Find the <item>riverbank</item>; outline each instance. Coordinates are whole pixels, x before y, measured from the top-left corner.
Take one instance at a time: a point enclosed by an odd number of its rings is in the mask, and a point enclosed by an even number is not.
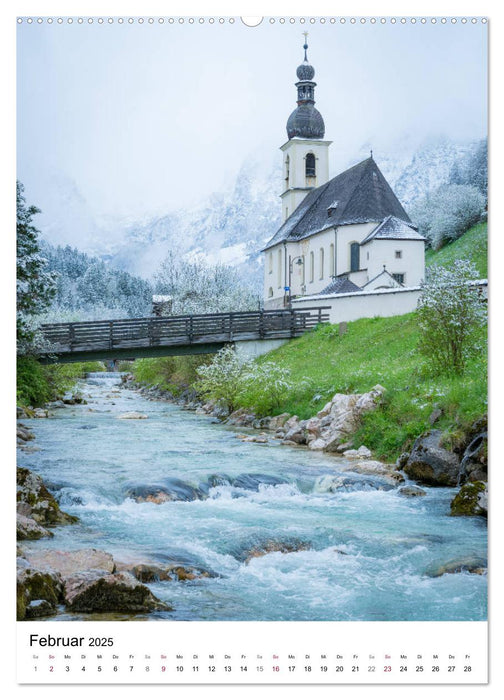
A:
[[[159,387],[145,387],[136,383],[134,376],[130,374],[124,376],[124,381],[149,399],[171,401],[198,414],[209,415],[229,426],[259,431],[259,435],[243,435],[242,440],[264,444],[271,438],[291,446],[305,446],[312,450],[339,454],[352,459],[369,460],[373,455],[369,448],[358,441],[362,422],[369,416],[382,410],[387,392],[381,385],[375,385],[371,391],[360,394],[337,394],[319,411],[308,419],[300,420],[298,416],[287,413],[260,417],[245,409],[239,409],[230,414],[219,402],[206,402],[198,399],[197,394],[189,389],[177,397]],[[481,416],[464,431],[459,430],[455,440],[435,426],[443,412],[436,407],[429,418],[430,429],[417,436],[410,450],[402,453],[393,464],[372,459],[370,469],[377,469],[393,478],[402,471],[419,485],[458,487],[458,492],[450,505],[450,515],[473,515],[487,517],[488,491],[488,438],[487,415]]]
[[[425,487],[421,496],[406,475],[396,480],[365,466],[372,460],[293,447],[268,432],[268,443],[247,442],[236,435],[258,436],[256,431],[233,427],[162,401],[150,401],[125,386],[106,386],[107,378],[94,378],[80,388],[85,403],[51,408],[49,418],[24,418],[25,429],[36,436],[25,445],[40,449],[21,452],[20,466],[41,477],[62,510],[78,521],[49,527],[54,536],[21,542],[22,557],[33,571],[39,565],[58,567],[63,586],[52,600],[56,610],[51,619],[92,619],[88,616],[105,615],[107,619],[131,619],[131,615],[145,619],[468,619],[484,619],[487,612],[482,562],[486,551],[486,534],[482,518],[452,518],[447,514],[456,489]],[[132,586],[144,585],[161,606],[148,612],[88,611],[85,593],[77,610],[65,593],[74,590],[75,577],[105,593],[101,600],[118,601],[104,585],[127,586],[122,575]],[[74,570],[94,557],[107,564],[98,581]],[[32,603],[42,597],[28,600],[29,615],[45,611]],[[406,589],[415,591],[413,599],[404,595]],[[172,573],[183,566],[186,576]],[[27,571],[21,560],[20,572]]]

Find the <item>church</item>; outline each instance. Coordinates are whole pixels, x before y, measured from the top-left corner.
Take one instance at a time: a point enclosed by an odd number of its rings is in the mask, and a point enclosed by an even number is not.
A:
[[[280,147],[283,154],[282,225],[265,247],[264,308],[269,309],[289,307],[294,299],[315,295],[338,295],[392,288],[403,289],[419,286],[425,274],[425,239],[419,233],[383,175],[372,156],[329,180],[329,148],[332,142],[324,139],[325,127],[323,117],[315,107],[315,70],[308,60],[305,33],[304,61],[297,69],[297,106],[287,120],[287,142]]]

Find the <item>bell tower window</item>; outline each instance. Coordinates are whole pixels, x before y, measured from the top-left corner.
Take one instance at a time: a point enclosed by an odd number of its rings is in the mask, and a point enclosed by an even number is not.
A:
[[[315,155],[312,153],[307,153],[305,161],[305,174],[307,178],[316,176],[316,170]]]
[[[285,161],[285,185],[287,189],[289,187],[290,171],[290,160],[289,155],[287,155]]]

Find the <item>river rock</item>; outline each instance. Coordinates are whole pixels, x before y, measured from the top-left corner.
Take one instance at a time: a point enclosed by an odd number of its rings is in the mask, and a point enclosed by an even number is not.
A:
[[[348,474],[335,476],[331,475],[326,475],[318,478],[315,484],[314,491],[324,493],[336,493],[340,491],[372,490],[387,491],[397,488],[397,482],[387,475],[382,476],[368,477]]]
[[[109,573],[113,573],[115,569],[115,565],[112,555],[104,551],[91,548],[72,551],[47,550],[35,552],[29,555],[29,559],[31,566],[42,571],[57,571],[63,578],[79,572],[90,570],[98,570]]]
[[[343,452],[343,456],[348,458],[357,459],[367,459],[371,458],[372,454],[370,450],[366,446],[362,445],[357,449],[348,449]],[[339,451],[341,450],[336,450]]]
[[[213,474],[208,476],[207,483],[209,488],[220,486],[230,485],[232,481],[231,477],[225,474]]]
[[[37,617],[50,615],[55,613],[59,602],[62,602],[64,586],[61,578],[57,572],[42,572],[25,565],[17,568],[17,620],[32,619]]]
[[[453,486],[457,484],[460,465],[458,456],[442,446],[443,433],[439,430],[432,430],[416,440],[403,471],[412,479],[421,483],[434,486]]]
[[[34,520],[42,526],[54,526],[74,523],[78,521],[77,517],[67,514],[60,509],[58,504],[52,495],[48,490],[40,476],[25,468],[19,467],[17,470],[17,502],[26,504],[25,509],[22,514]]]
[[[408,452],[403,452],[398,458],[396,462],[396,468],[400,470],[402,470],[407,463],[408,459],[409,459],[410,453]]]
[[[18,423],[16,429],[16,435],[18,440],[22,442],[33,440],[35,436],[26,426],[21,423]]]
[[[147,485],[132,485],[127,487],[125,491],[125,497],[131,498],[137,502],[147,502],[159,504],[171,501],[187,501],[202,500],[207,496],[199,489],[176,478],[167,478],[161,482]]]
[[[426,491],[417,486],[406,486],[399,488],[398,493],[404,496],[411,497],[420,497],[426,495]]]
[[[289,413],[283,413],[276,416],[270,417],[268,429],[275,431],[285,426],[285,424],[289,419],[291,417]]]
[[[264,556],[270,553],[277,552],[285,554],[300,551],[305,551],[311,548],[309,543],[303,541],[292,539],[282,541],[278,540],[268,540],[243,551],[237,555],[238,560],[248,564],[252,559]]]
[[[130,411],[125,413],[118,416],[118,419],[125,420],[143,420],[148,418],[148,415],[135,411]]]
[[[471,441],[465,450],[463,456],[460,466],[459,477],[459,483],[463,484],[467,482],[487,481],[488,438],[487,432],[483,431],[476,435]]]
[[[240,427],[251,427],[253,424],[256,418],[255,414],[251,414],[248,410],[243,408],[237,410],[230,414],[228,418],[225,421],[227,425],[235,426]]]
[[[96,570],[77,573],[65,579],[65,602],[68,609],[75,612],[83,612],[88,613],[103,612],[145,613],[157,610],[171,610],[172,608],[155,597],[147,587],[137,581],[132,574],[121,572],[114,574],[107,574]]]
[[[451,502],[450,507],[450,515],[455,516],[482,516],[487,517],[488,503],[488,491],[486,482],[479,481],[477,482],[468,482],[462,486],[457,494]]]
[[[47,409],[41,408],[35,408],[33,411],[33,418],[48,418],[49,416]]]
[[[251,443],[266,444],[269,442],[268,438],[264,433],[260,433],[262,434],[255,436],[257,435],[246,436],[242,438],[243,443],[244,442]]]
[[[244,473],[233,479],[232,484],[235,487],[258,492],[261,485],[268,485],[275,486],[281,484],[289,483],[287,479],[274,475],[251,473]]]
[[[350,471],[362,474],[381,476],[387,477],[396,483],[400,483],[404,482],[404,476],[395,469],[395,465],[390,465],[374,460],[363,460],[347,465],[341,465],[340,468],[343,471]]]
[[[161,581],[171,581],[172,579],[167,570],[155,565],[147,564],[141,564],[134,566],[131,572],[136,579],[143,583],[151,583]]]
[[[425,571],[426,575],[432,577],[439,577],[445,574],[468,573],[481,575],[487,573],[487,560],[481,557],[475,556],[468,556],[462,558],[456,559],[440,564],[434,564]]]
[[[16,518],[16,535],[18,540],[34,540],[46,537],[53,537],[53,533],[38,523],[32,518],[18,512]]]

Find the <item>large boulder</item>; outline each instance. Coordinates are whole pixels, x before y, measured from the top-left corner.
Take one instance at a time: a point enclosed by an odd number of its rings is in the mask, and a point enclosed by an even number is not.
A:
[[[65,578],[65,602],[68,609],[75,612],[93,613],[98,612],[118,612],[135,614],[150,612],[156,610],[171,610],[172,608],[156,598],[148,588],[137,581],[133,575],[127,572],[112,574],[95,570],[77,573]]]
[[[311,450],[323,450],[329,452],[339,452],[342,444],[347,442],[359,426],[363,414],[377,408],[385,391],[384,387],[376,385],[371,391],[363,394],[335,394],[331,401],[325,405],[323,409],[317,413],[317,417],[305,423],[305,440]],[[284,438],[296,440],[287,434]],[[307,439],[306,432],[310,438]]]
[[[59,574],[55,572],[39,571],[28,562],[21,559],[18,563],[17,578],[17,620],[23,620],[56,614],[58,603],[62,602],[64,589],[63,582]]]
[[[460,465],[460,460],[456,454],[444,448],[442,444],[443,433],[439,430],[432,430],[416,440],[407,462],[404,467],[404,471],[409,478],[424,484],[434,486],[457,486]]]
[[[142,485],[127,485],[125,492],[125,496],[139,502],[148,502],[158,504],[173,501],[189,501],[200,500],[206,498],[206,494],[201,490],[179,479],[169,477],[158,483]]]
[[[486,482],[477,481],[479,482],[468,482],[464,484],[451,502],[450,507],[450,515],[455,516],[480,516],[487,517],[488,503],[488,491]]]
[[[44,527],[75,523],[78,518],[61,511],[56,500],[48,490],[40,476],[25,468],[19,467],[17,470],[17,498],[18,506],[24,503],[22,513],[26,517],[31,518]]]
[[[72,575],[78,572],[89,570],[98,570],[113,573],[115,569],[113,556],[104,551],[90,548],[71,551],[47,550],[40,551],[30,554],[30,564],[37,569],[45,571],[56,571],[64,577]]]
[[[17,540],[36,540],[45,537],[53,537],[53,533],[49,530],[38,523],[32,518],[23,514],[18,511],[16,518],[16,532]]]

